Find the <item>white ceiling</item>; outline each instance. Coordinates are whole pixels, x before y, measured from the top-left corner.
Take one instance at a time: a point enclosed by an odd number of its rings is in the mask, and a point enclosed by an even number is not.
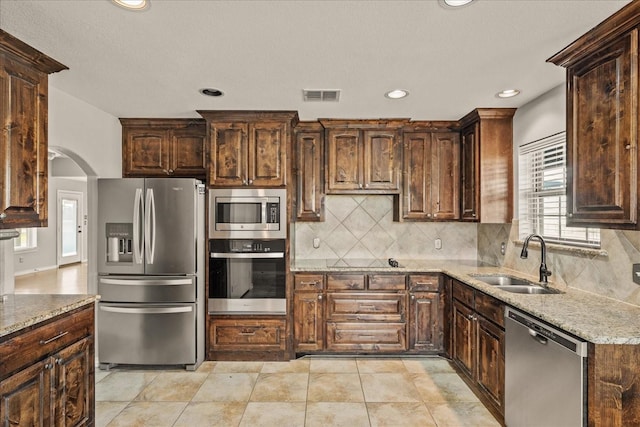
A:
[[[544,61],[629,2],[617,0],[479,0],[457,11],[443,8],[436,0],[356,1],[258,1],[152,0],[151,8],[142,12],[128,12],[111,4],[110,0],[0,0],[0,27],[71,68],[51,76],[49,84],[118,117],[199,117],[195,110],[234,109],[298,110],[301,119],[406,117],[418,120],[457,120],[475,107],[518,107],[565,81],[563,69]],[[312,103],[302,101],[302,89],[341,89],[340,102]],[[389,100],[382,95],[394,87],[408,89],[410,96],[401,100]],[[520,88],[522,95],[508,100],[498,99],[495,94],[505,88]],[[208,98],[198,92],[206,86],[223,90],[224,97]]]

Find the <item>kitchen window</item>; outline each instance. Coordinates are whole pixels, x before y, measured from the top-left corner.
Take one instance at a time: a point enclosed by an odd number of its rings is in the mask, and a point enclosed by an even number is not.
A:
[[[20,233],[19,236],[14,239],[14,252],[21,252],[33,250],[37,248],[37,229],[33,228],[22,228],[16,230]]]
[[[600,248],[600,229],[566,226],[566,131],[521,146],[519,156],[519,194],[520,238],[524,239],[528,234],[535,233],[541,235],[549,242],[567,245]]]

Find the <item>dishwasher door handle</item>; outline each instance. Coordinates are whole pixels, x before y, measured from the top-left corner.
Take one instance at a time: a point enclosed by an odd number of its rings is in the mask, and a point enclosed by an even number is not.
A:
[[[548,339],[545,337],[540,335],[537,331],[530,329],[529,330],[529,335],[540,344],[545,345],[548,343]]]

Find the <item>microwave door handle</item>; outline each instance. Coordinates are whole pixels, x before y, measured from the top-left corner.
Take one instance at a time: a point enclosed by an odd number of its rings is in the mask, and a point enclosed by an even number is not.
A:
[[[152,187],[147,189],[146,197],[145,226],[145,252],[148,265],[154,263],[155,243],[156,222],[154,193]]]
[[[136,188],[134,201],[133,208],[133,251],[134,263],[138,264],[142,264],[142,240],[140,234],[140,214],[142,207],[142,188]]]

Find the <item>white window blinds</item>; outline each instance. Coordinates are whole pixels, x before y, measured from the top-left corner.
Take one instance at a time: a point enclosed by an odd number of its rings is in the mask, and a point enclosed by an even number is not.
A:
[[[540,234],[548,241],[567,245],[600,247],[600,233],[599,229],[566,226],[566,154],[565,131],[519,147],[519,195],[520,237],[523,238],[532,233]]]

